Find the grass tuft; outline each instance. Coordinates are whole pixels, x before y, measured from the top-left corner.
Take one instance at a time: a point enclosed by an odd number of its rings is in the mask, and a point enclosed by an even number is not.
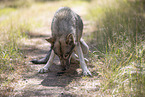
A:
[[[145,88],[145,43],[145,31],[145,16],[144,18],[145,12],[143,1],[138,2],[140,1],[118,0],[101,0],[103,1],[97,0],[99,1],[93,1],[94,7],[91,7],[89,11],[90,15],[87,16],[89,20],[95,21],[95,29],[90,38],[91,40],[90,42],[94,44],[94,49],[97,49],[94,53],[96,59],[98,59],[93,63],[96,65],[97,71],[102,78],[101,89],[102,95],[123,96],[141,96],[145,95],[143,91]]]
[[[20,42],[22,38],[26,38],[27,36],[27,32],[31,32],[29,31],[32,30],[32,22],[29,20],[30,18],[26,20],[21,13],[20,15],[17,9],[14,10],[9,8],[3,8],[3,12],[5,12],[4,14],[0,15],[0,35],[1,33],[0,40],[0,81],[1,86],[0,90],[2,91],[0,94],[1,95],[5,96],[9,95],[10,92],[13,91],[13,87],[10,86],[10,82],[11,84],[16,78],[17,80],[19,75],[15,76],[12,76],[16,73],[17,73],[21,74],[24,69],[25,65],[23,53],[20,49],[21,47]],[[1,10],[0,12],[2,12]],[[11,12],[12,11],[14,12]]]

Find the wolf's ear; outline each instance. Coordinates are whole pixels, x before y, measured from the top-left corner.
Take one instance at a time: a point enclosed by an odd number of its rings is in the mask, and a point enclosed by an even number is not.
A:
[[[45,39],[45,40],[50,43],[53,44],[54,44],[55,40],[55,38],[53,37],[49,37],[51,38]]]
[[[74,44],[75,40],[74,42],[74,38],[73,33],[72,35],[71,33],[67,35],[66,40],[66,44],[70,44],[68,45]]]

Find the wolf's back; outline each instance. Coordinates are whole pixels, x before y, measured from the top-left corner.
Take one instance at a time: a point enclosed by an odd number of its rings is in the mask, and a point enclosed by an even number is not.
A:
[[[57,18],[58,20],[61,19],[59,20],[63,19],[67,19],[65,20],[70,19],[71,19],[73,15],[72,14],[72,10],[70,8],[66,7],[62,7],[60,8],[56,11],[56,12],[54,16],[54,18]]]
[[[81,19],[79,15],[78,15],[69,8],[67,7],[63,7],[59,9],[58,8],[58,12],[57,10],[56,12],[53,19],[51,27],[52,32],[52,36],[57,36],[57,37],[62,35],[66,35],[70,33],[72,33],[75,35],[73,36],[80,37],[81,37],[83,28],[83,24]],[[79,35],[76,35],[77,34]]]

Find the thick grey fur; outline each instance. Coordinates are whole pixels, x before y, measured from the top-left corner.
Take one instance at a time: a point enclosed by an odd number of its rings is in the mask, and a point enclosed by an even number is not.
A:
[[[82,20],[79,15],[72,11],[70,8],[66,7],[61,7],[55,14],[51,25],[52,37],[57,37],[66,36],[71,33],[72,35],[73,33],[75,44],[76,42],[77,50],[79,53],[80,51],[79,55],[80,63],[83,70],[83,74],[86,75],[91,75],[90,71],[88,70],[86,65],[84,61],[84,58],[82,52],[85,54],[88,53],[89,49],[88,45],[82,40],[84,39],[81,39],[83,30],[83,24]],[[45,72],[46,69],[46,72],[49,66],[49,61],[48,63],[49,57],[52,62],[53,58],[54,57],[50,58],[52,50],[52,46],[51,49],[47,54],[45,58],[38,60],[35,59],[31,61],[32,63],[36,64],[46,64],[47,62],[47,66],[45,65],[44,68],[40,69],[39,72],[42,73],[40,72]],[[71,57],[75,59],[77,58],[73,57]],[[54,55],[52,54],[52,56],[56,56]],[[76,55],[74,54],[73,54],[74,56]]]
[[[81,39],[80,39],[82,36],[83,28],[83,24],[82,20],[79,15],[73,12],[70,8],[66,7],[61,7],[55,14],[53,19],[52,22],[51,26],[52,36],[57,37],[58,37],[64,34],[64,33],[69,34],[69,33],[73,33],[73,34],[75,38],[76,36],[75,41],[81,41],[81,46],[83,50],[83,53],[86,54],[88,53],[88,48],[89,48],[87,44]],[[52,49],[49,51],[48,51],[47,55],[43,58],[39,60],[35,59],[34,58],[31,62],[35,64],[46,64],[49,59]],[[66,17],[64,20],[64,16]],[[63,19],[62,17],[63,15]],[[66,22],[67,21],[69,22]]]

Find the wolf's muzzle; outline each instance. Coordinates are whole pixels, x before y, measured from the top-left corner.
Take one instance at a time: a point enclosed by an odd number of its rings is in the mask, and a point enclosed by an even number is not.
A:
[[[64,70],[69,69],[70,65],[70,58],[66,59],[62,59],[60,60],[62,67],[63,72]]]

